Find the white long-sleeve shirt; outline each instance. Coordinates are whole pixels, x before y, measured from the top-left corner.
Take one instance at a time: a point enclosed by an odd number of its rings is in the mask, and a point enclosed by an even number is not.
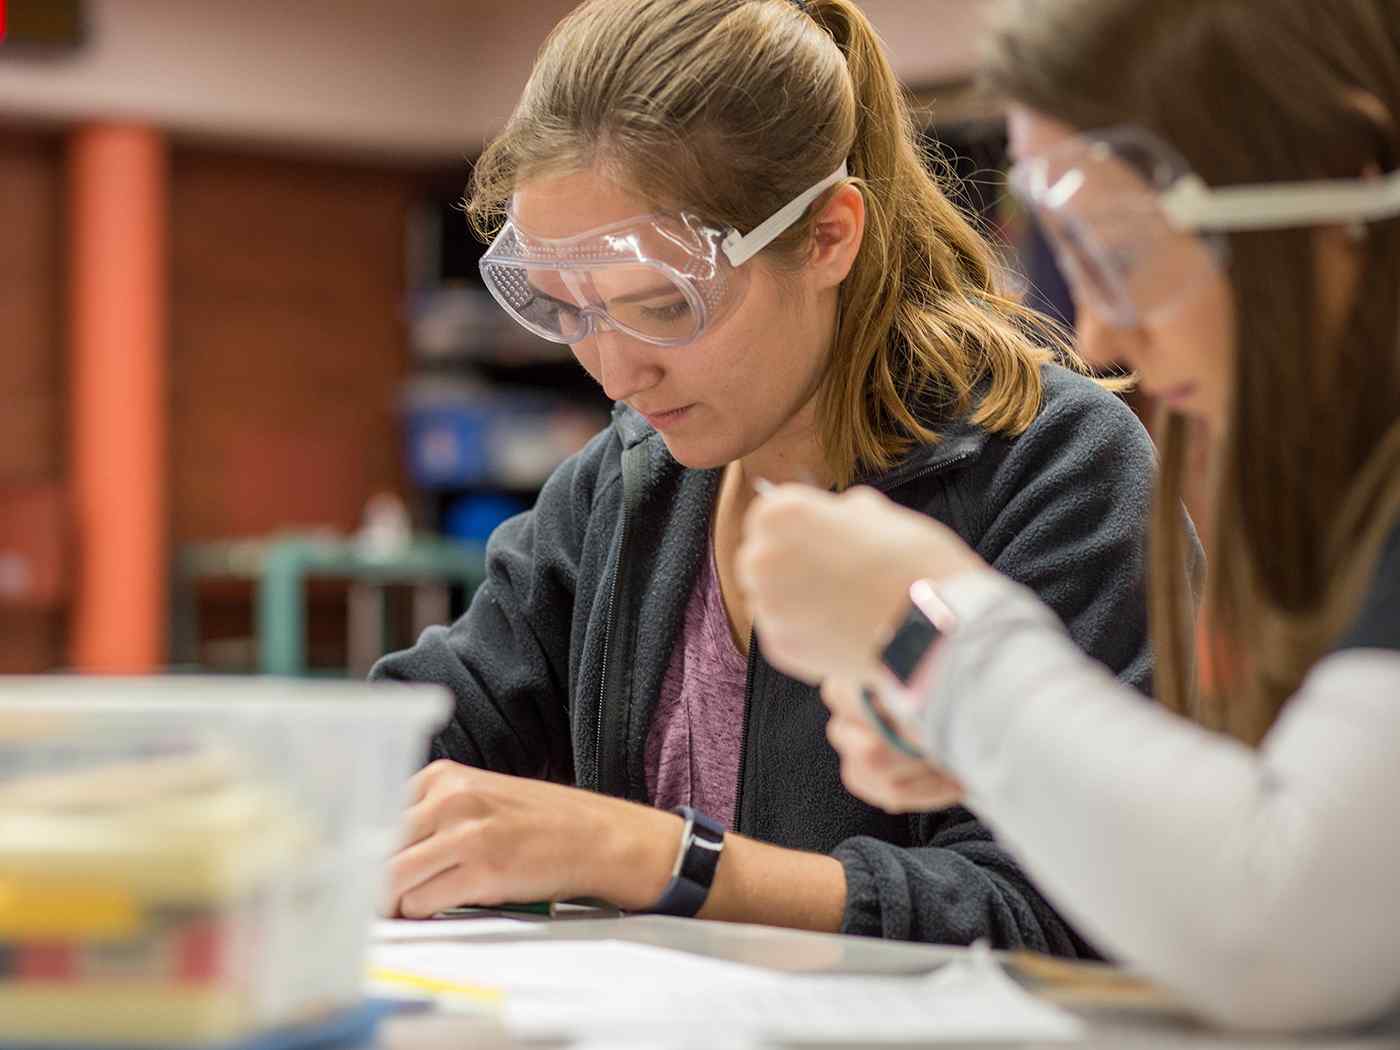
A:
[[[993,828],[1051,900],[1100,948],[1158,980],[1215,1022],[1238,1027],[1285,1030],[1346,1025],[1373,1019],[1400,1003],[1400,650],[1400,623],[1395,623],[1394,649],[1371,647],[1339,651],[1318,662],[1257,751],[1200,728],[1144,700],[1079,651],[1035,595],[990,572],[953,580],[939,594],[958,616],[959,627],[941,643],[921,725],[929,753],[958,776],[967,789],[969,806]],[[1386,605],[1387,634],[1394,601]]]

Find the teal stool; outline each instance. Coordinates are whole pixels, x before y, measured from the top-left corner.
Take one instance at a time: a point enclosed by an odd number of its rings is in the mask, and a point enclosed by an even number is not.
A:
[[[264,674],[296,677],[308,675],[305,602],[305,584],[312,578],[347,580],[350,584],[348,612],[348,674],[360,678],[385,650],[386,586],[406,586],[412,589],[414,634],[448,619],[450,587],[461,586],[469,597],[486,577],[483,549],[435,537],[421,537],[389,550],[375,550],[350,539],[301,535],[290,535],[266,541],[243,541],[194,545],[181,552],[180,576],[185,597],[181,602],[182,651],[191,649],[190,635],[197,637],[192,586],[200,578],[237,578],[253,580],[256,588],[255,615],[259,672]]]

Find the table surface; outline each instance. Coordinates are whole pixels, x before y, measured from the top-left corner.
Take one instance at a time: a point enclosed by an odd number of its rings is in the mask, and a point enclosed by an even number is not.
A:
[[[552,920],[521,918],[547,925],[543,938],[566,940],[618,940],[663,947],[782,971],[833,974],[917,974],[931,971],[964,949],[654,916],[598,918],[584,914]],[[1074,1045],[1117,1050],[1195,1048],[1266,1050],[1305,1047],[1312,1050],[1400,1047],[1400,1026],[1386,1026],[1384,1031],[1364,1035],[1295,1039],[1234,1036],[1211,1031],[1183,1015],[1168,1010],[1143,1008],[1073,1008],[1073,1012],[1087,1023],[1087,1038],[1080,1044],[1044,1044],[1047,1048]],[[504,1050],[528,1044],[515,1042],[492,1023],[457,1014],[408,1014],[386,1022],[379,1042],[382,1050]],[[472,938],[472,943],[510,940],[508,935],[497,938]],[[543,936],[531,931],[529,940],[537,944]]]

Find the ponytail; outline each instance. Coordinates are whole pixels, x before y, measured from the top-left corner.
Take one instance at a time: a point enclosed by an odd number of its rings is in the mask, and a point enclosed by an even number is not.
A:
[[[867,230],[861,253],[842,291],[836,345],[845,351],[834,355],[821,399],[831,465],[858,463],[868,472],[890,467],[912,442],[937,442],[937,421],[972,412],[975,422],[1010,436],[1025,430],[1038,413],[1041,396],[1040,366],[1054,356],[1026,338],[1031,332],[1073,362],[1066,340],[1048,321],[1017,303],[998,286],[1000,268],[992,248],[946,194],[920,149],[909,106],[874,27],[853,0],[808,0],[807,11],[831,36],[845,59],[859,114],[849,160],[851,173],[860,181],[866,204]],[[985,388],[979,406],[972,404],[980,386]]]

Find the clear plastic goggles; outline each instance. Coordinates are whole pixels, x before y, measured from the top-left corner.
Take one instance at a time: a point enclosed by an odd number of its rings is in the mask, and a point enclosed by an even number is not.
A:
[[[1382,178],[1208,187],[1171,146],[1140,128],[1118,128],[1084,134],[1014,165],[1009,177],[1011,191],[1035,212],[1076,295],[1107,322],[1126,328],[1171,314],[1189,301],[1202,283],[1222,272],[1229,253],[1226,232],[1373,221],[1400,215],[1400,172]]]
[[[538,237],[524,230],[512,215],[481,259],[480,270],[489,292],[519,324],[547,340],[571,344],[588,338],[600,324],[658,346],[685,346],[728,315],[743,300],[749,280],[744,264],[796,222],[821,193],[848,176],[844,166],[799,196],[747,235],[713,226],[688,213],[653,213],[561,239]]]

